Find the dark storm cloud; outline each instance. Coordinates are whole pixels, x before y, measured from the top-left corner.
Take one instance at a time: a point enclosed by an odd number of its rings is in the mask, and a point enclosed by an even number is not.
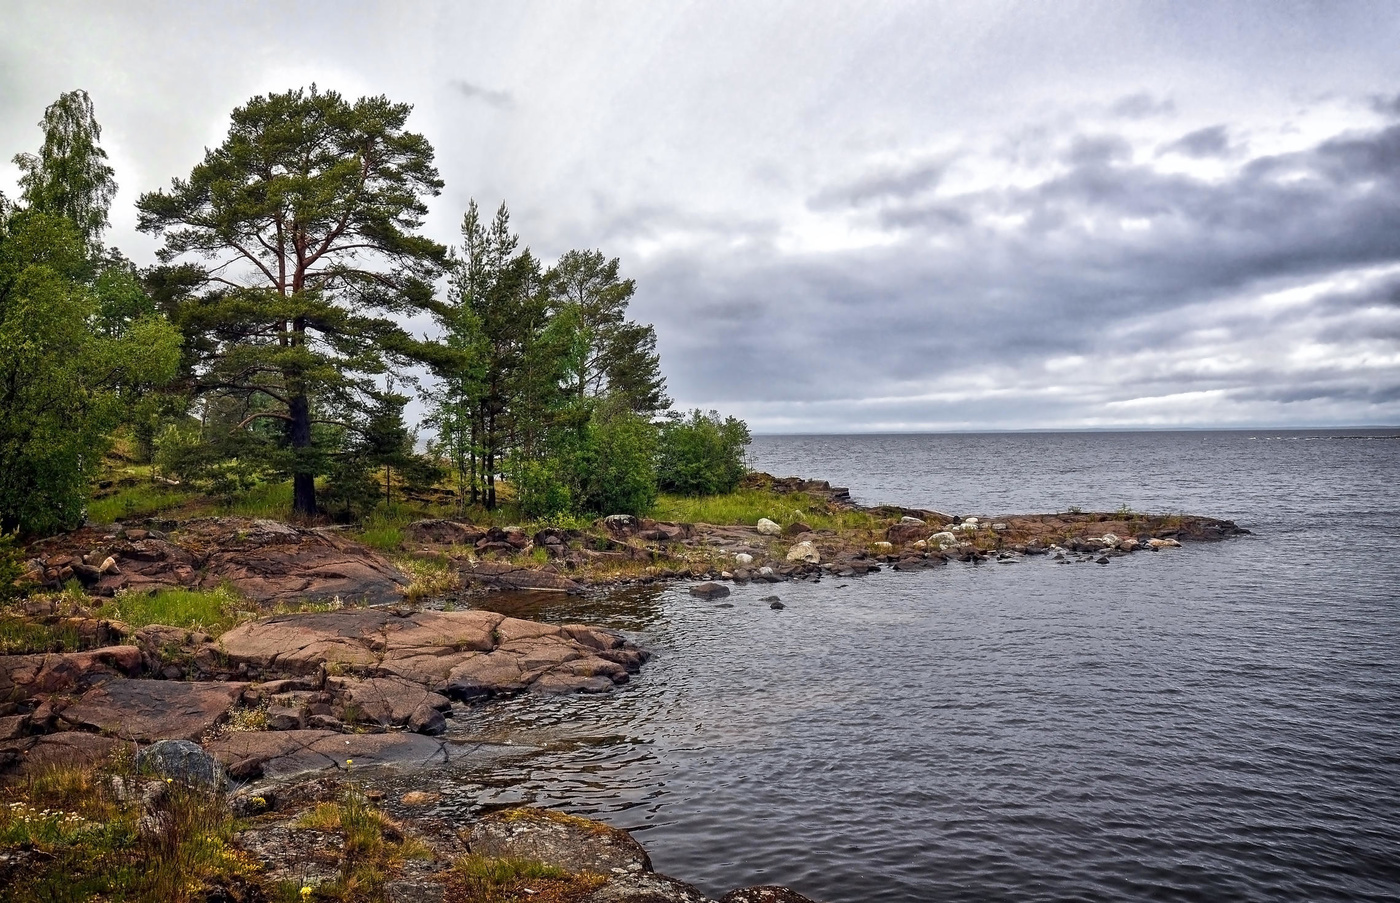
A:
[[[511,92],[487,88],[472,83],[462,79],[454,79],[449,83],[452,89],[468,100],[478,100],[497,109],[509,109],[513,107],[515,102]]]

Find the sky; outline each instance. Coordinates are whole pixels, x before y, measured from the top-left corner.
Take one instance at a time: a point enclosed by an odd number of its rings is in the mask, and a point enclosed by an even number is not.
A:
[[[38,149],[43,108],[73,87],[90,91],[120,187],[106,239],[141,264],[153,262],[157,241],[135,231],[135,198],[187,173],[227,132],[230,111],[257,94],[309,85],[414,104],[409,127],[429,137],[446,187],[432,202],[425,232],[452,245],[469,198],[490,210],[505,200],[523,243],[548,262],[571,248],[603,250],[638,284],[630,315],[653,325],[674,402],[744,417],[755,432],[852,432],[1038,429],[1400,425],[1400,4],[1355,2],[803,2],[171,3],[0,0],[0,191],[15,197],[14,153]]]

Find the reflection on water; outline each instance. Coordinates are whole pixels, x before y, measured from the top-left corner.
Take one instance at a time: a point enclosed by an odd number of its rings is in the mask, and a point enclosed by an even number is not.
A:
[[[461,709],[450,733],[459,740],[515,743],[521,754],[488,769],[453,767],[401,779],[405,786],[441,781],[443,813],[466,818],[488,807],[523,803],[556,806],[640,832],[658,870],[698,884],[714,897],[735,886],[781,882],[828,903],[951,900],[1392,900],[1400,894],[1400,564],[1391,551],[1400,544],[1400,442],[1275,442],[1195,434],[1164,439],[1097,437],[981,437],[958,448],[956,472],[993,473],[1014,453],[1019,471],[1053,473],[1068,448],[1073,466],[1055,490],[1142,502],[1134,507],[1234,515],[1258,534],[1217,545],[1115,559],[1112,564],[1059,567],[1043,559],[850,580],[735,588],[726,610],[674,588],[647,587],[591,597],[500,595],[486,603],[508,614],[560,622],[580,621],[629,631],[656,656],[630,684],[607,696],[529,697]],[[979,486],[950,479],[940,465],[952,452],[926,436],[902,445],[901,481],[940,488],[908,503],[972,497]],[[997,482],[1006,504],[968,510],[1030,510],[1044,487]],[[793,470],[824,478],[866,453],[826,437],[840,460]],[[1192,497],[1177,505],[1167,495],[1177,483]],[[774,612],[762,598],[777,592],[787,608]]]

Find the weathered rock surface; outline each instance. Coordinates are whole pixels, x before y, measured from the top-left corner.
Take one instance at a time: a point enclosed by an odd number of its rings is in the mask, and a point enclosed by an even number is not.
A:
[[[704,896],[697,888],[673,878],[653,872],[618,876],[585,898],[583,903],[713,903],[710,899]]]
[[[786,887],[771,886],[758,886],[733,890],[726,894],[720,899],[719,903],[816,903],[810,899]]]
[[[146,742],[167,739],[196,740],[223,720],[240,698],[246,683],[230,682],[193,682],[150,680],[113,680],[89,690],[77,703],[61,711],[60,720],[73,728],[99,731],[125,739]]]
[[[450,546],[455,545],[465,546],[473,545],[486,535],[484,529],[471,525],[444,519],[430,519],[412,522],[403,528],[403,535],[407,541],[424,544]]]
[[[810,564],[819,564],[822,556],[812,541],[803,541],[795,544],[790,548],[786,556],[786,562],[802,562]]]
[[[479,752],[475,747],[465,747],[413,733],[347,734],[321,730],[230,733],[207,744],[207,750],[225,766],[232,777],[241,780],[260,776],[283,777],[311,771],[389,765],[417,768],[441,764]]]
[[[782,529],[779,524],[767,518],[759,518],[755,529],[760,535],[775,536],[781,535]]]
[[[626,832],[598,822],[543,809],[519,808],[493,813],[477,821],[468,832],[467,843],[472,853],[489,857],[533,860],[572,872],[589,871],[604,875],[651,872],[651,864],[645,849]]]
[[[121,749],[134,749],[134,744],[117,738],[78,732],[65,732],[41,736],[28,737],[0,743],[0,773],[7,773],[21,778],[57,767],[95,765],[104,761]]]
[[[583,586],[568,578],[550,571],[515,565],[505,562],[486,562],[460,561],[456,564],[464,580],[493,588],[561,592],[579,595],[585,591]]]
[[[39,695],[82,690],[98,682],[117,677],[129,677],[139,674],[142,666],[142,651],[134,646],[115,646],[84,652],[0,656],[0,700],[14,702],[31,698]]]
[[[399,613],[366,609],[278,616],[236,627],[221,638],[222,649],[232,665],[244,664],[262,674],[309,675],[330,666],[368,677],[398,677],[450,698],[468,699],[527,690],[540,692],[605,691],[623,682],[645,662],[647,654],[614,633],[581,625],[556,626],[516,619],[485,611]]]
[[[435,720],[429,715],[419,711],[424,708],[435,714],[450,709],[452,703],[447,697],[426,688],[423,684],[400,677],[379,677],[363,679],[332,677],[327,682],[328,688],[339,695],[343,711],[348,712],[345,720],[377,724],[383,727],[410,725],[412,721],[419,720],[422,732],[439,733],[445,728],[440,716]]]

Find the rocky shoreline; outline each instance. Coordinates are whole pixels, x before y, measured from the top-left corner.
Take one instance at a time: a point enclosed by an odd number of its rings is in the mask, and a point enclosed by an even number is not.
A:
[[[457,606],[480,593],[514,589],[575,593],[618,583],[690,581],[692,594],[710,597],[729,594],[725,584],[862,576],[888,567],[900,571],[1028,556],[1108,564],[1113,558],[1247,533],[1232,523],[1202,517],[1072,513],[983,517],[892,507],[858,508],[845,490],[820,482],[752,475],[749,485],[772,494],[775,519],[784,497],[801,492],[806,508],[862,514],[856,527],[816,529],[794,517],[737,525],[671,523],[613,515],[586,531],[481,527],[449,520],[423,520],[405,526],[403,555],[447,572],[457,581],[453,591],[418,600],[448,611],[410,604],[412,578],[400,565],[333,528],[297,527],[266,519],[214,518],[85,528],[29,547],[29,580],[52,588],[77,579],[93,602],[163,589],[230,589],[253,610],[221,635],[155,624],[137,628],[100,616],[64,595],[42,596],[7,616],[64,638],[61,648],[0,656],[0,777],[12,787],[56,769],[101,768],[170,740],[233,781],[232,811],[254,820],[238,847],[257,860],[274,834],[290,845],[308,806],[325,804],[329,786],[342,795],[351,764],[415,769],[472,759],[485,762],[511,751],[445,740],[449,719],[467,717],[478,700],[521,693],[604,693],[626,683],[646,664],[648,653],[620,634],[580,624],[550,625]],[[403,806],[405,830],[421,833],[433,854],[396,899],[451,899],[452,882],[438,872],[460,856],[505,856],[552,863],[540,838],[567,835],[592,852],[554,863],[560,873],[595,875],[559,899],[601,901],[704,901],[697,890],[654,873],[640,847],[616,829],[550,815],[489,816],[474,826],[420,825]],[[731,892],[728,902],[805,900],[786,888],[760,888]],[[0,858],[0,884],[18,879],[36,863]],[[618,869],[598,858],[598,845],[628,851]]]

